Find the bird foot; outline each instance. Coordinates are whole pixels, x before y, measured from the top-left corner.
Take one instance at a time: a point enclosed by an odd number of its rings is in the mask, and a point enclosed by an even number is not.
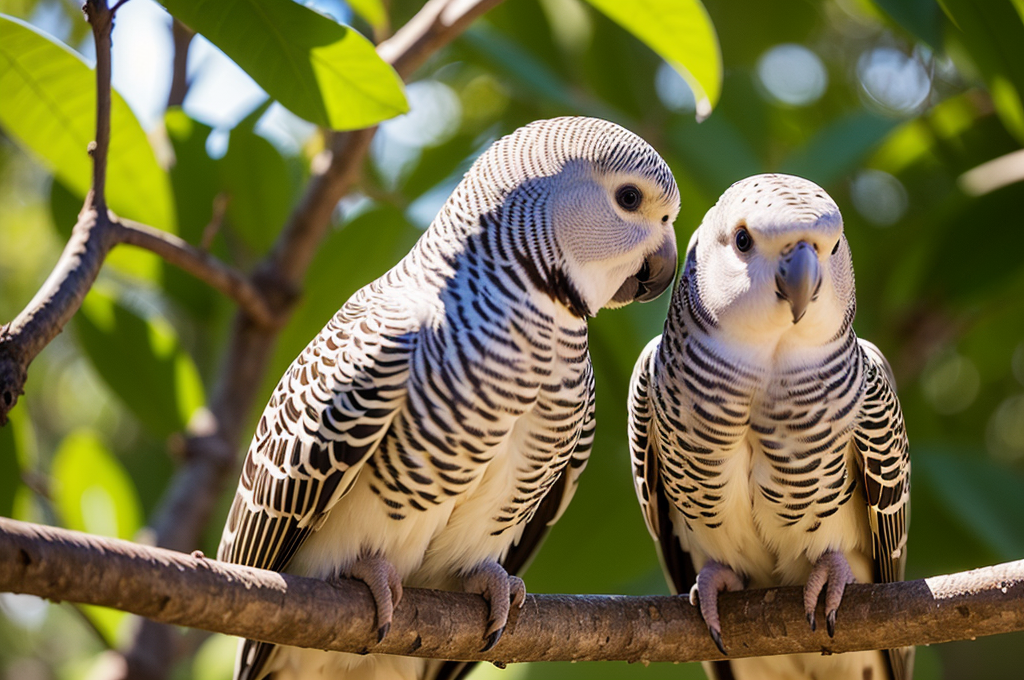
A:
[[[743,590],[744,585],[742,580],[731,568],[714,560],[708,560],[698,573],[696,582],[690,591],[689,598],[691,604],[699,607],[712,639],[721,653],[727,655],[721,636],[720,621],[718,609],[718,594],[724,590],[733,591]]]
[[[804,588],[804,606],[812,631],[816,630],[816,606],[821,592],[825,590],[826,627],[829,637],[834,637],[837,610],[841,602],[846,585],[856,580],[844,555],[840,552],[830,550],[821,555],[814,566]]]
[[[490,618],[487,629],[484,635],[486,642],[482,651],[488,651],[496,645],[506,629],[513,630],[526,596],[525,584],[521,578],[509,574],[496,561],[487,561],[482,563],[464,577],[462,586],[466,592],[482,595],[488,600],[490,609]]]
[[[377,636],[378,643],[384,639],[390,630],[394,609],[402,599],[403,589],[400,575],[395,567],[381,555],[363,555],[348,569],[348,575],[365,583],[369,588],[376,604]]]

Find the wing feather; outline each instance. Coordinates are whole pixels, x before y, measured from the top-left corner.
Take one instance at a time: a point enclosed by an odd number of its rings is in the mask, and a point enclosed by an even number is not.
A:
[[[910,506],[910,466],[909,445],[902,413],[896,394],[892,369],[882,354],[871,342],[859,340],[865,367],[866,392],[854,433],[863,479],[872,537],[876,582],[891,582],[904,580],[907,555],[906,551]],[[889,660],[894,680],[902,680],[912,675],[913,648],[889,649]]]
[[[373,283],[356,294],[305,349],[280,380],[261,418],[245,459],[239,484],[222,536],[217,558],[225,561],[277,571],[284,570],[308,536],[323,522],[331,508],[350,489],[367,458],[376,450],[405,399],[409,357],[415,341],[415,330],[409,321],[402,323],[401,310],[381,302],[371,308],[366,301],[376,293]],[[247,639],[240,648],[236,678],[254,680],[262,676],[273,645]]]

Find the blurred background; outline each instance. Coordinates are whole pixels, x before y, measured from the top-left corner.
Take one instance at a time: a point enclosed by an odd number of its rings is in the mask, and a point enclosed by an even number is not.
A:
[[[707,0],[724,61],[723,98],[709,119],[697,125],[692,94],[678,74],[635,38],[579,0],[508,0],[429,62],[406,89],[412,112],[382,125],[356,192],[337,207],[335,229],[317,254],[300,307],[282,334],[260,398],[261,407],[284,368],[350,294],[398,260],[429,222],[475,156],[494,139],[534,119],[570,114],[596,115],[620,122],[649,140],[668,159],[680,186],[683,206],[675,230],[682,245],[724,188],[747,175],[776,170],[802,175],[824,186],[842,208],[856,266],[859,304],[855,330],[881,347],[895,369],[912,447],[913,486],[908,578],[935,575],[1024,557],[1024,155],[1024,22],[1011,2],[946,1],[922,0]],[[72,324],[33,363],[25,396],[0,432],[0,515],[126,538],[138,537],[174,468],[178,433],[201,409],[214,380],[233,305],[145,252],[117,249]],[[152,0],[132,0],[119,11],[114,37],[114,85],[138,116],[161,160],[169,163],[179,234],[245,269],[267,250],[295,200],[323,143],[320,131],[281,108],[221,52],[198,36],[189,53],[190,90],[182,109],[166,110],[172,52],[170,17]],[[531,592],[647,594],[667,592],[631,486],[625,434],[625,394],[635,356],[663,324],[668,295],[654,303],[601,313],[590,327],[599,396],[597,446],[574,503],[525,577]],[[56,262],[82,201],[0,131],[0,320],[11,320],[31,298]],[[116,612],[0,593],[0,677],[21,680],[88,678],[102,651],[124,638],[128,617]],[[1019,677],[1024,663],[1024,633],[918,649],[918,680]],[[700,678],[698,665],[589,663],[481,667],[474,678]],[[93,58],[92,38],[76,4],[65,0],[0,0],[0,11],[24,19]],[[227,679],[234,657],[233,639],[183,631],[192,654],[175,667],[174,678]],[[342,1],[317,0],[316,9],[366,30]],[[392,26],[401,26],[420,3],[394,0],[389,9]],[[201,547],[213,555],[231,491]]]

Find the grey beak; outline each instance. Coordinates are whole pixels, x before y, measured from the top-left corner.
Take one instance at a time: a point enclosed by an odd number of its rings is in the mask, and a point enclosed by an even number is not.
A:
[[[812,245],[801,240],[781,261],[776,276],[777,296],[790,304],[794,324],[798,323],[804,315],[809,304],[816,299],[821,285],[821,273],[817,253]]]
[[[613,297],[613,302],[620,304],[626,304],[633,301],[647,302],[655,299],[671,286],[675,278],[678,262],[678,257],[674,234],[669,232],[659,249],[646,257],[639,271],[624,282]]]

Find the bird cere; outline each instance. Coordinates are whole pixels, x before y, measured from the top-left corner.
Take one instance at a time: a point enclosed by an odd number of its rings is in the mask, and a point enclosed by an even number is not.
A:
[[[843,622],[838,609],[847,583],[902,581],[905,571],[910,467],[907,437],[890,366],[875,346],[857,338],[852,327],[856,307],[853,265],[838,206],[820,187],[802,177],[758,175],[733,184],[706,215],[690,242],[664,329],[642,352],[632,376],[628,409],[634,485],[648,529],[656,543],[669,586],[698,604],[712,638],[724,655],[729,653],[729,631],[721,629],[717,602],[720,591],[802,584],[808,626],[817,627],[816,605],[823,594],[826,628],[830,637]],[[711,678],[815,678],[897,680],[912,677],[913,648],[822,656],[815,654],[739,659],[704,663]]]
[[[483,650],[496,644],[524,601],[526,587],[518,576],[570,502],[588,458],[595,431],[594,377],[587,346],[587,318],[602,309],[657,298],[675,279],[677,255],[673,224],[679,209],[679,192],[667,164],[646,142],[616,124],[590,118],[561,118],[533,123],[494,143],[474,164],[416,245],[395,267],[354,294],[294,361],[272,394],[249,449],[218,553],[221,560],[319,578],[354,577],[367,583],[377,605],[378,640],[385,637],[404,586],[456,589],[482,594],[490,604],[490,625],[480,633]],[[283,647],[246,639],[240,646],[236,678],[449,678],[463,672],[463,665],[400,657],[365,656]]]

